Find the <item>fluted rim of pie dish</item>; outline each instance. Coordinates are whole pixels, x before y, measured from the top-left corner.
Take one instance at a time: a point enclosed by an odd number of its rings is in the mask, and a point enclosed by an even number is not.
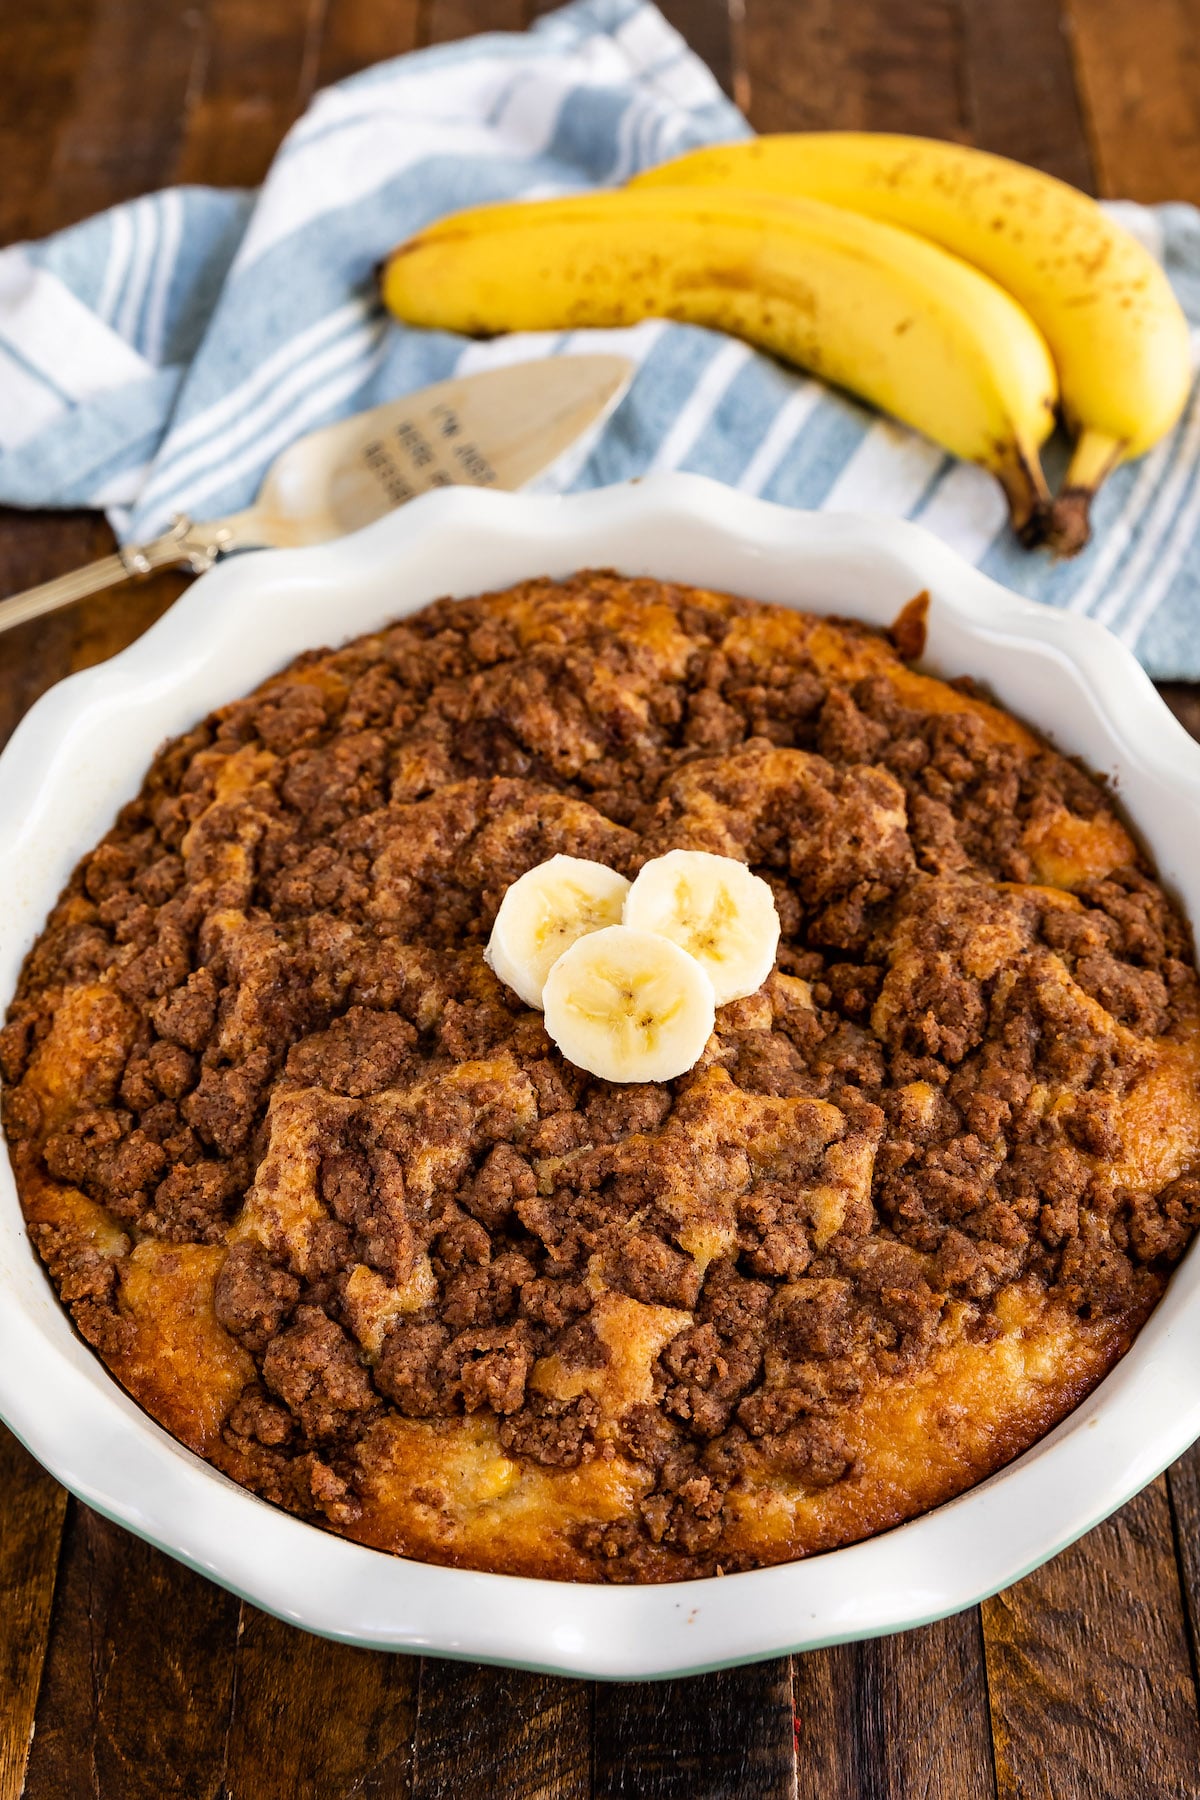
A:
[[[562,499],[459,489],[430,494],[347,539],[311,549],[244,554],[204,575],[142,638],[109,662],[70,677],[37,701],[0,758],[0,993],[7,1004],[22,960],[71,870],[137,788],[158,743],[254,685],[303,649],[347,640],[447,593],[465,595],[593,565],[886,623],[917,590],[930,592],[927,669],[976,676],[1008,707],[1114,782],[1168,889],[1200,920],[1200,750],[1166,708],[1129,650],[1097,623],[1013,596],[913,524],[862,515],[806,514],[748,498],[697,475],[663,475]],[[50,1472],[87,1504],[267,1611],[305,1629],[362,1646],[481,1660],[599,1679],[674,1677],[914,1627],[971,1605],[1037,1567],[1124,1503],[1200,1436],[1200,1260],[1193,1245],[1130,1351],[1083,1404],[1017,1461],[953,1501],[871,1540],[770,1569],[663,1585],[611,1586],[539,1580],[418,1563],[357,1545],[269,1506],[186,1450],[139,1409],[75,1332],[27,1238],[8,1158],[0,1158],[0,1416]]]

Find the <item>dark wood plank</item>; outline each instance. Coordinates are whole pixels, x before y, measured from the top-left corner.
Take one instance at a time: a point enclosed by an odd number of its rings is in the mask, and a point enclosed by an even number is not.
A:
[[[588,1684],[512,1670],[483,1667],[426,1658],[421,1665],[419,1704],[414,1751],[414,1776],[411,1800],[458,1800],[466,1791],[505,1800],[587,1800],[591,1793],[591,1691]]]
[[[70,1504],[63,1559],[25,1789],[26,1800],[69,1800],[91,1794],[123,1800],[162,1800],[177,1794],[191,1800],[217,1800],[223,1781],[232,1694],[238,1601],[77,1503]]]
[[[799,1800],[908,1800],[917,1795],[946,1800],[985,1800],[995,1792],[978,1610],[897,1636],[796,1657],[794,1682]]]
[[[1183,1594],[1193,1677],[1200,1689],[1200,1444],[1196,1444],[1168,1470],[1166,1476],[1176,1551]]]
[[[0,1526],[0,1800],[16,1800],[22,1791],[44,1661],[56,1569],[56,1560],[67,1499],[65,1491],[35,1463],[13,1436],[0,1425],[0,1491],[3,1495],[3,1517]]]
[[[0,67],[14,61],[23,78],[0,82],[0,153],[0,225],[0,243],[19,234],[39,235],[171,178],[202,38],[204,3],[183,10],[166,0],[51,0],[47,7],[6,9],[0,24]],[[169,575],[94,598],[0,638],[0,743],[40,693],[73,670],[104,659],[139,635],[181,590],[180,578]],[[114,541],[104,521],[94,514],[22,514],[0,509],[0,596],[8,595],[111,551]],[[23,92],[26,68],[30,70],[30,105],[12,96]]]
[[[246,1607],[237,1648],[237,1698],[228,1745],[227,1792],[244,1800],[388,1796],[409,1790],[417,1663],[329,1644]],[[207,41],[206,66],[193,98],[178,171],[180,178],[251,185],[262,178],[284,133],[317,87],[414,45],[417,37],[417,0],[367,5],[360,0],[332,0],[327,12],[319,0],[292,9],[242,0],[214,0]]]
[[[253,186],[262,180],[286,131],[305,108],[317,82],[324,0],[298,0],[295,5],[264,4],[262,0],[210,0],[203,40],[203,56],[189,98],[187,117],[175,178],[218,185]]]
[[[750,120],[760,132],[838,128],[915,132],[937,137],[964,138],[968,130],[960,76],[961,36],[958,0],[907,0],[902,7],[885,0],[807,0],[801,12],[791,0],[747,0],[744,36]]]
[[[18,76],[0,82],[0,241],[46,232],[167,179],[178,142],[203,5],[177,10],[169,0],[50,0],[46,6],[6,9],[0,24],[0,66]],[[79,1672],[79,1654],[90,1655],[86,1611],[56,1609],[58,1621],[48,1651],[49,1610],[67,1501],[48,1479],[30,1471],[15,1446],[5,1445],[6,1479],[0,1479],[0,1557],[4,1561],[3,1662],[10,1688],[5,1697],[3,1793],[20,1792],[33,1705],[45,1660],[37,1756],[28,1791],[68,1796],[74,1791],[54,1773],[60,1761],[46,1695],[92,1691]],[[0,741],[6,737],[37,694],[74,668],[99,660],[136,635],[179,589],[168,583],[92,602],[0,638]],[[0,515],[0,594],[16,591],[112,548],[108,529],[92,515],[22,516]],[[134,1604],[115,1602],[110,1615],[120,1631],[141,1632],[147,1650],[128,1667],[153,1704],[157,1690],[144,1676],[158,1624]],[[185,1753],[194,1738],[168,1721],[154,1724]],[[125,1567],[123,1550],[110,1556],[109,1568]]]
[[[374,63],[406,52],[417,45],[420,0],[329,0],[318,50],[317,87],[330,84]]]
[[[39,235],[160,185],[169,176],[201,50],[205,0],[184,9],[165,0],[96,0],[83,11],[70,10],[67,38],[74,64],[72,85],[60,95],[64,111],[42,129],[53,148],[46,179],[31,210],[30,229]]]
[[[422,42],[439,43],[453,41],[484,32],[514,32],[522,30],[527,21],[524,0],[429,0],[422,27]]]
[[[466,1769],[477,1791],[531,1800],[586,1800],[587,1795],[689,1796],[791,1796],[795,1788],[790,1700],[764,1708],[759,1718],[745,1712],[745,1695],[763,1695],[765,1680],[757,1670],[692,1682],[597,1688],[595,1702],[595,1785],[592,1789],[589,1689],[582,1684],[427,1659],[422,1667],[413,1800],[446,1800],[460,1792]],[[449,41],[479,30],[513,30],[550,6],[522,7],[518,0],[432,0],[426,26],[428,42]],[[728,8],[722,3],[680,4],[662,9],[729,89],[736,77]],[[773,1689],[777,1700],[788,1686],[785,1663]],[[696,1708],[696,1690],[701,1684],[712,1690]],[[676,1736],[662,1721],[676,1721]]]
[[[640,1800],[668,1800],[669,1796],[791,1797],[794,1792],[794,1753],[787,1664],[770,1665],[773,1676],[747,1670],[691,1682],[597,1687],[595,1698],[595,1787],[591,1787],[588,1690],[580,1684],[426,1660],[422,1672],[414,1800],[441,1800],[457,1793],[466,1766],[480,1790],[528,1800],[583,1800],[593,1790],[597,1796],[636,1794]],[[737,81],[737,54],[728,5],[722,0],[668,0],[662,11],[731,92]],[[430,42],[448,41],[474,30],[515,30],[523,20],[553,9],[539,0],[524,9],[514,0],[432,0],[427,28]]]
[[[140,635],[171,604],[186,584],[186,577],[167,572],[142,582],[132,582],[0,635],[0,746],[8,739],[20,719],[41,693],[70,673],[107,659]],[[10,595],[111,552],[115,540],[102,516],[90,513],[20,514],[0,508],[0,596]]]
[[[1151,1794],[1158,1800],[1194,1800],[1200,1763],[1200,1726],[1165,1483],[1160,1479],[1111,1519],[1039,1571],[984,1605],[983,1612],[999,1800],[1113,1800]]]
[[[389,1800],[410,1794],[418,1664],[414,1659],[355,1649],[315,1638],[246,1605],[236,1658],[236,1700],[225,1777],[227,1800],[372,1800]]]
[[[1087,191],[1094,191],[1094,172],[1064,24],[1057,7],[1040,0],[963,0],[963,72],[970,139],[980,147],[1027,162]]]
[[[5,172],[0,187],[0,244],[35,234],[46,211],[47,182],[59,131],[72,110],[90,0],[47,0],[37,7],[9,7],[0,22],[0,44],[9,78],[0,80],[0,168]]]
[[[1100,193],[1143,201],[1200,200],[1200,22],[1194,0],[1078,0],[1064,2]]]
[[[778,1660],[674,1682],[597,1685],[595,1697],[594,1792],[597,1800],[789,1800],[796,1797],[796,1736],[790,1659]],[[826,1790],[825,1800],[834,1800],[835,1790]]]

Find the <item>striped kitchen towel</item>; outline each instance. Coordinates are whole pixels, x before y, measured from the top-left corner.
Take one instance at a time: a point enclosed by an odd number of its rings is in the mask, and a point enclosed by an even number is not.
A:
[[[626,331],[517,336],[484,343],[402,328],[383,317],[374,294],[373,269],[394,243],[435,218],[469,203],[610,185],[697,144],[745,135],[749,128],[705,68],[647,0],[578,0],[521,35],[490,35],[397,58],[322,92],[286,139],[259,193],[176,188],[133,201],[44,241],[0,251],[0,500],[26,507],[102,506],[126,543],[157,535],[177,512],[213,519],[248,504],[270,459],[305,430],[449,375],[555,350],[620,349],[640,365],[633,387],[598,439],[563,459],[540,485],[557,490],[591,487],[656,470],[685,467],[790,506],[891,512],[916,519],[1013,589],[1107,622],[1159,677],[1200,679],[1200,397],[1195,393],[1175,434],[1108,482],[1094,510],[1094,544],[1070,564],[1019,550],[1007,532],[998,484],[906,430],[719,334],[653,321]],[[1118,216],[1160,255],[1200,338],[1200,214],[1188,206],[1121,207]]]

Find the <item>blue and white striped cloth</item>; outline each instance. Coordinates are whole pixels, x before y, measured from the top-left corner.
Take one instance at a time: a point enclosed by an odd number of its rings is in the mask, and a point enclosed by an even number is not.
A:
[[[1170,439],[1108,482],[1095,508],[1095,543],[1070,564],[1020,551],[1007,533],[999,487],[979,470],[946,459],[928,442],[721,335],[653,320],[628,331],[519,336],[483,343],[402,328],[384,318],[374,297],[374,267],[398,239],[463,204],[607,186],[694,145],[746,135],[748,127],[705,68],[647,0],[577,0],[524,34],[483,37],[386,62],[320,94],[287,138],[258,194],[181,187],[144,197],[40,242],[0,251],[0,500],[27,507],[104,506],[124,542],[156,535],[177,511],[214,519],[249,503],[270,460],[310,428],[449,375],[557,350],[619,348],[640,364],[635,384],[599,439],[561,460],[542,486],[581,489],[664,468],[689,468],[790,506],[899,513],[916,519],[1017,591],[1105,620],[1159,677],[1200,678],[1200,395]],[[1188,206],[1119,206],[1119,217],[1161,256],[1200,338],[1200,214]]]

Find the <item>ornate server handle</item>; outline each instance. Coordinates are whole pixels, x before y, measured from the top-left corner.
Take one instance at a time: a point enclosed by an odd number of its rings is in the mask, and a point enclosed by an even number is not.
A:
[[[225,525],[198,526],[181,514],[166,533],[146,544],[126,547],[116,553],[0,602],[0,633],[88,595],[165,567],[185,567],[198,574],[207,570],[231,543],[233,534]]]

